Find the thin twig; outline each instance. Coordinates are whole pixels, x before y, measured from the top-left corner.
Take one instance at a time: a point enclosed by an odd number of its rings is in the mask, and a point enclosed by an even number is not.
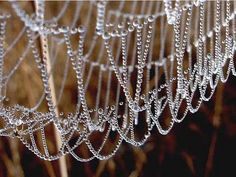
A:
[[[48,40],[46,36],[44,36],[40,35],[40,42],[41,46],[48,46],[46,47],[45,48],[45,57],[47,58],[46,62],[47,70],[48,74],[51,71],[52,67],[52,66],[49,54],[48,44]],[[60,173],[62,177],[68,177],[67,170],[67,168],[65,156],[62,156],[59,160],[59,165]],[[52,99],[53,105],[55,105],[57,104],[56,97],[55,87],[53,77],[54,76],[50,75],[49,80],[49,85],[51,92]],[[62,143],[60,135],[55,126],[54,128],[54,132],[56,139],[57,148],[59,149],[61,147]],[[57,107],[55,107],[55,113],[58,118],[59,116],[59,112]],[[35,2],[36,12],[37,12],[38,5],[38,1],[37,0],[33,2]]]
[[[205,176],[205,177],[209,177],[212,170],[214,157],[216,145],[217,140],[218,136],[218,130],[220,125],[220,121],[222,109],[223,91],[224,88],[222,83],[219,83],[216,94],[215,107],[213,119],[213,125],[215,129],[212,136],[211,143],[209,149],[208,158],[206,163]]]
[[[10,144],[10,148],[12,153],[12,160],[14,164],[15,168],[15,174],[19,177],[24,177],[24,172],[21,164],[19,150],[19,144],[18,140],[14,139],[10,139],[9,144]]]
[[[62,156],[59,160],[60,172],[62,177],[68,177],[67,170],[66,161],[65,156]],[[53,105],[56,105],[57,103],[56,98],[55,87],[53,77],[54,76],[50,75],[49,80],[49,85],[51,92],[52,99]],[[62,143],[61,139],[60,134],[57,130],[55,126],[54,129],[54,133],[56,137],[56,141],[58,149],[61,147]],[[50,61],[48,48],[46,49],[48,50],[43,52],[46,52],[46,59],[47,57],[46,63],[48,73],[50,70],[51,72],[51,61]],[[47,46],[48,42],[47,37],[43,36],[41,36],[40,39],[42,46],[46,45]],[[59,112],[57,107],[55,107],[55,112],[57,117],[59,117]]]

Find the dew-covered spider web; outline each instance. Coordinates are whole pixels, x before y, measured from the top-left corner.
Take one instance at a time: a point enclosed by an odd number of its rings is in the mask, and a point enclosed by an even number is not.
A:
[[[33,2],[20,2],[14,1],[0,2],[0,136],[16,137],[31,151],[44,160],[55,160],[67,154],[71,154],[76,160],[85,162],[97,158],[102,160],[110,158],[116,153],[123,142],[138,146],[143,146],[155,128],[161,134],[165,135],[169,133],[175,124],[183,121],[187,114],[197,112],[203,101],[209,101],[220,82],[225,83],[230,75],[236,75],[234,63],[234,56],[236,44],[235,27],[236,3],[232,1],[205,1],[201,0],[193,1],[115,1],[77,1],[45,2],[40,0]],[[84,156],[79,149],[85,149],[89,152],[89,156]]]

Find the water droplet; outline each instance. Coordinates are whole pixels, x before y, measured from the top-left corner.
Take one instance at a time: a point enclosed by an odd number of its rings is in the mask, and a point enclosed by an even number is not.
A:
[[[118,31],[117,30],[113,30],[111,33],[111,36],[114,37],[118,34]]]
[[[88,126],[88,128],[90,132],[94,131],[94,126],[91,122]]]
[[[64,119],[63,122],[64,125],[68,125],[68,120],[66,119]]]
[[[208,32],[207,35],[208,37],[212,37],[213,33],[212,31]]]
[[[199,0],[195,0],[194,3],[195,6],[199,6],[200,3]]]
[[[128,30],[129,32],[133,32],[134,30],[134,26],[130,25],[128,28]]]
[[[148,22],[152,23],[154,20],[154,16],[152,15],[148,17]]]
[[[197,47],[198,47],[199,43],[198,44],[198,40],[194,42],[194,46]]]
[[[209,53],[207,55],[208,60],[209,59],[213,56]]]
[[[140,99],[144,100],[145,98],[145,94],[142,94],[140,97]]]
[[[61,26],[63,27],[59,27],[59,31],[62,33],[65,33],[69,31],[69,27],[67,26]]]
[[[104,32],[104,34],[102,36],[104,40],[106,40],[110,39],[111,36],[110,36],[108,32]]]
[[[146,133],[148,134],[144,134],[146,135],[144,136],[146,139],[150,137],[150,132]]]
[[[134,104],[132,108],[133,111],[135,112],[139,112],[140,109],[138,105],[136,104]]]
[[[99,127],[99,131],[102,132],[105,130],[105,125],[102,125]]]
[[[138,113],[136,113],[138,112],[134,113],[134,124],[137,125],[138,125]]]
[[[142,29],[143,28],[143,24],[138,24],[137,27],[138,29]]]
[[[75,131],[78,129],[77,125],[74,125],[73,128]]]
[[[136,27],[138,26],[139,22],[136,18],[133,22],[133,26]]]
[[[116,129],[116,128],[113,124],[112,126],[112,131],[115,131]]]
[[[78,28],[78,32],[81,33],[85,33],[86,29],[84,26],[79,26]]]
[[[78,31],[79,30],[75,27],[73,28],[71,28],[70,33],[72,34],[76,34]]]
[[[19,120],[15,120],[15,124],[16,126],[20,126],[22,124],[22,120],[20,118]]]
[[[123,102],[121,102],[118,104],[122,106],[123,104]]]
[[[128,32],[127,30],[122,30],[121,32],[121,36],[127,36]]]
[[[112,105],[111,108],[111,110],[115,110],[115,105]]]
[[[124,22],[123,24],[122,22],[118,24],[118,28],[124,28]]]
[[[103,113],[103,109],[101,108],[99,108],[98,111],[99,114],[102,114]]]
[[[173,13],[167,15],[168,23],[169,24],[175,24],[176,19],[175,14],[175,12],[171,12]]]
[[[96,31],[96,32],[98,35],[102,35],[103,33],[103,29],[101,29],[97,28]]]

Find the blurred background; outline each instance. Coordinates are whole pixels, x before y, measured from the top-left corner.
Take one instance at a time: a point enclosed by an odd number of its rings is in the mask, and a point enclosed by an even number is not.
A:
[[[197,113],[187,115],[183,123],[175,125],[171,132],[165,136],[160,135],[156,129],[151,132],[152,134],[144,146],[138,148],[130,145],[124,142],[121,146],[116,155],[109,159],[104,161],[94,160],[90,162],[82,163],[77,161],[72,156],[68,155],[66,157],[68,176],[99,177],[172,177],[176,176],[181,177],[236,177],[235,164],[236,160],[236,111],[235,107],[236,93],[236,79],[231,75],[228,81],[225,85],[220,83],[212,99],[208,102],[204,102]],[[48,162],[40,159],[30,151],[15,138],[0,137],[0,177],[55,177],[60,176],[58,161]],[[11,77],[7,86],[7,100],[4,104],[9,106],[19,104],[28,107],[34,106],[40,98],[43,91],[42,83],[39,72],[32,58],[32,54],[29,52]],[[65,6],[65,1],[46,1],[46,19],[51,19],[59,14],[65,8],[63,14],[57,21],[59,25],[70,25],[74,21],[74,26],[78,26],[82,24],[88,27],[85,46],[85,54],[89,51],[94,34],[96,21],[96,7],[94,2],[83,1],[79,2],[74,1],[70,2]],[[67,74],[61,99],[58,105],[59,111],[65,113],[73,112],[75,108],[77,92],[75,75],[70,64],[68,64]],[[57,96],[60,95],[60,90],[64,76],[66,61],[65,45],[52,46],[58,41],[50,43],[51,55],[56,58],[53,73]],[[11,18],[7,20],[7,27],[5,48],[8,48],[12,42],[21,32],[24,28],[23,24],[16,15],[9,2],[0,1],[0,12],[6,12],[12,14]],[[5,57],[4,73],[10,73],[16,64],[21,58],[22,53],[26,50],[27,40],[26,34],[23,35]],[[158,49],[153,51],[153,58],[159,58],[159,56],[167,56],[171,53],[170,48],[173,41],[171,27],[165,27],[168,36],[165,40],[165,49],[162,55],[159,49],[161,45],[159,39],[162,34],[158,27],[155,32],[156,40],[154,46]],[[86,97],[89,106],[94,107],[94,98],[97,91],[97,78],[99,70],[94,68]],[[136,2],[135,7],[133,0],[125,3],[122,9],[122,13],[130,13],[133,8],[133,14],[138,14],[145,10],[145,1]],[[100,49],[103,40],[99,39],[89,60],[92,61],[97,61],[97,55],[101,55],[100,63],[105,64],[107,63],[106,53]],[[35,10],[34,1],[26,1],[18,3],[24,10],[31,15]],[[163,11],[164,7],[162,1],[153,1],[149,9],[150,14]],[[112,2],[109,0],[107,9],[113,10],[119,8],[120,2],[116,1]],[[46,102],[44,100],[37,111],[47,112]],[[155,21],[157,26],[161,26],[161,23],[166,23],[166,16]],[[86,157],[89,155],[88,150],[81,148],[78,151]],[[47,132],[49,137],[53,138],[53,131],[49,126]],[[48,142],[49,148],[53,149],[55,144],[49,138]],[[79,6],[81,8],[77,19],[74,18]],[[107,75],[103,75],[103,85],[106,83]],[[72,40],[73,44],[76,45],[77,39],[76,35]],[[110,102],[113,103],[115,99],[114,93]],[[110,21],[114,22],[116,18],[111,16]],[[90,71],[85,68],[85,76]],[[114,43],[114,49],[119,44]],[[116,84],[111,87],[116,89]],[[100,104],[104,104],[102,100]]]

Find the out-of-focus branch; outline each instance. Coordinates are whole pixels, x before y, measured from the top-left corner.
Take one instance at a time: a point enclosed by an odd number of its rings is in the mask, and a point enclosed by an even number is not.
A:
[[[23,171],[20,159],[19,148],[19,144],[18,140],[15,139],[11,140],[13,139],[9,140],[11,152],[12,152],[13,161],[15,168],[14,166],[15,172],[15,174],[19,177],[24,177],[24,171]]]
[[[13,166],[14,168],[14,164],[13,162],[8,156],[5,151],[5,149],[3,145],[2,144],[2,140],[0,140],[0,145],[1,159],[4,164],[5,164],[6,168],[6,170],[7,176],[12,177],[16,176],[15,173],[14,169],[13,171],[12,168]]]
[[[140,176],[140,174],[143,168],[143,165],[146,163],[147,159],[147,158],[144,152],[139,148],[133,148],[134,153],[136,158],[135,163],[136,161],[135,167],[136,165],[136,169],[132,172],[131,173],[129,176],[130,177],[136,177]]]
[[[212,170],[213,162],[214,158],[215,148],[217,140],[218,134],[218,130],[220,125],[220,121],[222,110],[223,91],[224,87],[222,83],[219,83],[218,87],[217,88],[215,103],[215,106],[213,120],[213,125],[215,129],[212,136],[211,143],[209,148],[208,157],[206,164],[205,177],[209,177]]]
[[[107,163],[107,160],[102,160],[104,161],[100,161],[96,171],[95,177],[97,177],[101,176],[101,175],[104,170]]]

